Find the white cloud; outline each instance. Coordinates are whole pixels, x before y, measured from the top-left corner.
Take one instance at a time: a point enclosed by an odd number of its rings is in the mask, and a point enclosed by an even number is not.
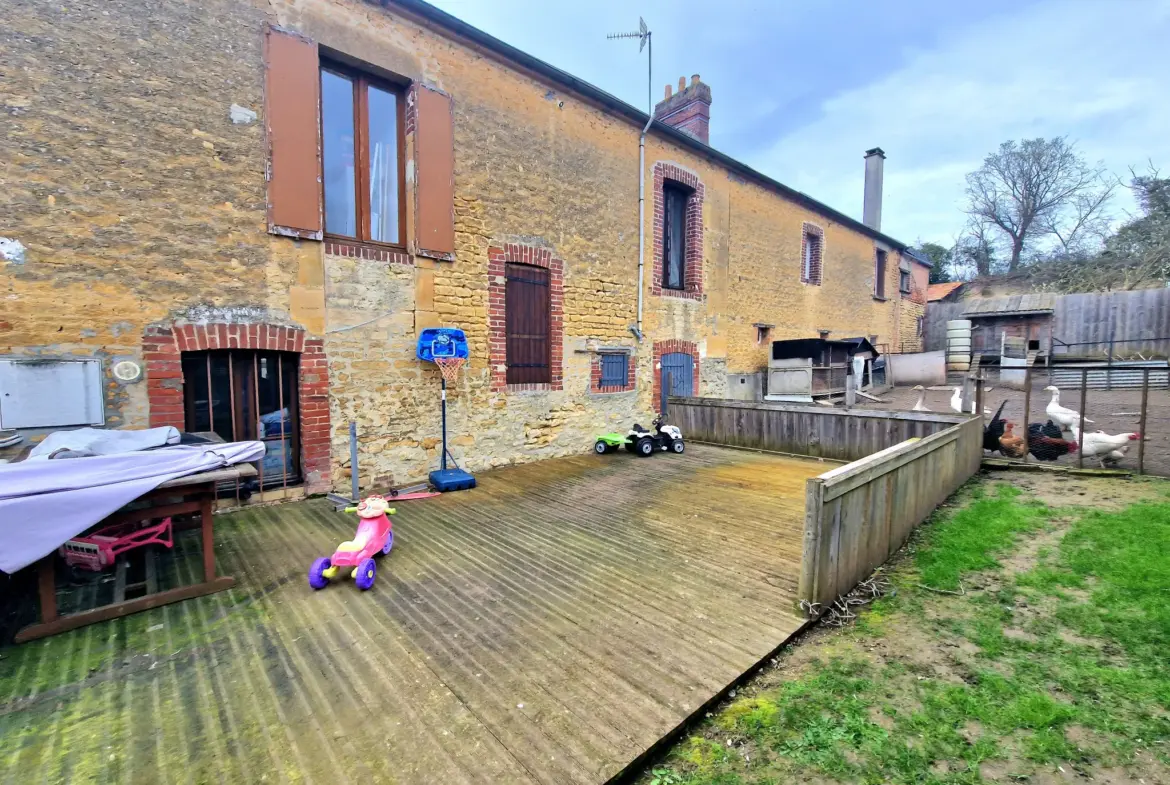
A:
[[[1170,170],[1170,102],[1165,101],[1165,80],[1170,73],[1170,0],[1117,0],[1110,2],[1061,0],[1002,15],[935,42],[930,49],[906,52],[903,66],[868,85],[825,98],[817,118],[791,132],[748,161],[757,168],[849,214],[861,216],[863,150],[878,145],[887,152],[883,230],[907,242],[920,238],[946,243],[962,226],[963,177],[1003,140],[1068,135],[1091,161],[1102,160],[1115,173],[1124,175],[1130,165],[1143,166],[1148,158]]]

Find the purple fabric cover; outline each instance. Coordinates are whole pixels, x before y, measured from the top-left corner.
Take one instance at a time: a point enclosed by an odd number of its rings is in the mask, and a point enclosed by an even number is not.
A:
[[[0,569],[11,574],[51,553],[61,545],[162,483],[183,476],[214,470],[239,463],[259,460],[265,453],[264,443],[257,441],[219,444],[174,446],[149,451],[50,461],[28,461],[0,466]]]

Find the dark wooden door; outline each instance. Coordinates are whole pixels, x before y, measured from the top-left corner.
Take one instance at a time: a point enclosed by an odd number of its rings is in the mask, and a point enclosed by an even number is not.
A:
[[[550,355],[550,318],[549,271],[544,268],[508,263],[506,270],[505,310],[506,314],[506,381],[510,384],[547,383],[551,382]]]

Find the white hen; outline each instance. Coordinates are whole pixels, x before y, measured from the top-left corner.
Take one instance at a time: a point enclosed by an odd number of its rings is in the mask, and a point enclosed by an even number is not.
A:
[[[920,412],[930,412],[931,410],[925,406],[924,400],[925,396],[925,388],[921,385],[917,385],[911,389],[919,393],[918,398],[912,410]]]
[[[1060,389],[1051,385],[1044,389],[1052,393],[1052,398],[1045,411],[1049,419],[1059,426],[1063,432],[1070,433],[1079,426],[1081,416],[1079,412],[1067,408],[1060,405]],[[1093,423],[1091,419],[1085,418],[1084,423]]]
[[[1131,442],[1141,440],[1141,434],[1134,432],[1111,435],[1101,431],[1084,433],[1083,439],[1074,425],[1071,430],[1085,458],[1090,458],[1099,460],[1103,469],[1107,462],[1114,463],[1124,458],[1130,446]]]

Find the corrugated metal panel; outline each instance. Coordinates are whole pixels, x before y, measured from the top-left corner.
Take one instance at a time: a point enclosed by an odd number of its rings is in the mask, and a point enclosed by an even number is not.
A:
[[[268,202],[269,232],[318,239],[322,237],[322,209],[319,103],[320,79],[317,47],[314,42],[298,34],[268,27],[265,37],[265,120],[269,151],[267,196]]]
[[[454,258],[454,195],[453,104],[448,96],[420,85],[414,92],[416,107],[416,175],[418,252],[424,255],[440,258]]]
[[[1142,388],[1145,368],[1150,368],[1149,377],[1151,387],[1164,388],[1170,386],[1170,372],[1165,361],[1159,362],[1148,362],[1134,361],[1116,363],[1110,368],[1102,368],[1096,364],[1089,366],[1075,364],[1054,366],[1051,370],[1051,383],[1062,389],[1074,389],[1080,387],[1084,369],[1088,367],[1087,376],[1087,387],[1092,389],[1113,388]]]
[[[7,428],[55,427],[104,424],[103,391],[101,361],[96,359],[63,360],[49,359],[0,359],[0,427]]]

